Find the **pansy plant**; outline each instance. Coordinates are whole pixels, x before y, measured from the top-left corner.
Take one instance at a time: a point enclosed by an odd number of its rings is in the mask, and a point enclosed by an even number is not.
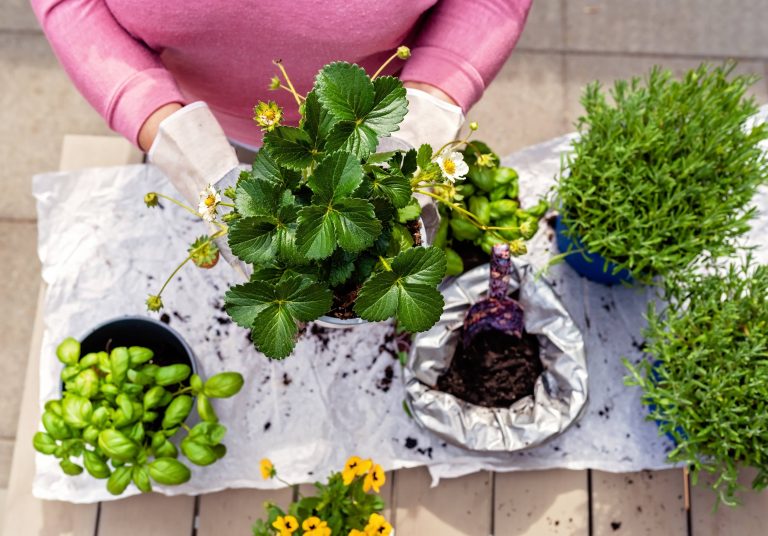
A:
[[[256,347],[270,358],[284,358],[293,351],[300,324],[326,316],[380,321],[395,317],[406,331],[427,331],[438,319],[445,303],[437,288],[446,271],[445,255],[440,248],[424,247],[419,225],[420,207],[415,195],[424,194],[466,214],[470,222],[485,229],[483,223],[461,205],[454,185],[469,171],[461,153],[453,150],[468,139],[454,141],[436,151],[426,143],[417,149],[376,153],[379,141],[397,131],[408,110],[405,88],[397,78],[378,75],[390,60],[408,58],[408,49],[402,46],[372,77],[357,65],[334,61],[319,72],[310,93],[299,95],[281,63],[275,62],[283,77],[273,79],[270,88],[288,90],[294,97],[302,117],[298,126],[279,125],[283,111],[273,102],[257,104],[253,117],[264,133],[263,142],[250,171],[241,174],[236,184],[222,193],[233,201],[226,204],[212,187],[202,192],[197,214],[218,226],[216,234],[196,240],[187,259],[202,267],[209,267],[219,251],[211,241],[226,234],[231,252],[251,268],[249,281],[229,289],[225,296],[225,309],[237,324],[250,330]],[[149,297],[148,306],[155,310],[162,306],[159,293]],[[221,207],[233,209],[217,220]],[[156,204],[158,197],[171,200],[160,193],[149,199]]]

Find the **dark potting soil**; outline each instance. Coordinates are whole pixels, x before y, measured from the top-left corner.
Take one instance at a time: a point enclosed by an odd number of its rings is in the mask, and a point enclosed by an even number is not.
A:
[[[334,289],[333,296],[332,307],[328,315],[340,319],[349,319],[358,318],[353,309],[358,294],[362,285],[346,283]],[[415,247],[421,246],[422,240],[419,220],[411,220],[405,224],[413,238]]]
[[[468,348],[464,348],[459,334],[459,343],[449,369],[439,377],[437,384],[438,389],[471,403],[486,407],[508,407],[517,400],[533,394],[536,380],[544,369],[539,357],[539,343],[536,336],[526,333],[520,338],[499,332],[477,337]]]

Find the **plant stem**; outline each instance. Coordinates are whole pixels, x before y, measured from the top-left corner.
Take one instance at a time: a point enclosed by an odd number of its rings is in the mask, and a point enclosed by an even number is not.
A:
[[[301,101],[305,98],[297,92],[290,79],[285,68],[283,66],[281,60],[272,61],[280,70],[285,80],[288,85],[290,91],[294,97],[298,106],[301,106]]]
[[[214,234],[206,241],[196,248],[193,249],[190,253],[176,268],[167,279],[161,288],[157,295],[158,297],[162,295],[162,293],[168,284],[188,261],[192,259],[195,254],[200,250],[206,246],[212,241],[219,237],[224,236],[227,232],[226,228],[219,231]]]
[[[290,88],[280,83],[279,88],[287,91],[293,94],[295,98],[297,95],[299,99],[304,100],[305,100],[305,96],[304,98],[302,95],[294,93]]]
[[[203,218],[201,214],[190,207],[186,205],[171,197],[161,193],[155,192],[157,196],[173,203],[194,215],[199,218]]]
[[[371,81],[375,80],[381,73],[392,61],[398,57],[397,53],[395,53],[386,60],[379,68],[374,74],[371,78]]]

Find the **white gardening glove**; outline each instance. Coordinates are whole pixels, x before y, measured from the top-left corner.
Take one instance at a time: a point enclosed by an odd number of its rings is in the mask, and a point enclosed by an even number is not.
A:
[[[169,116],[160,123],[156,137],[148,153],[148,160],[159,168],[169,179],[185,200],[197,210],[201,192],[211,185],[220,191],[235,183],[239,174],[238,159],[224,132],[205,102],[195,102],[184,107]],[[226,261],[245,277],[247,267],[231,253],[226,238],[222,237],[215,241]]]
[[[428,93],[414,88],[407,88],[408,111],[398,130],[393,133],[391,138],[382,139],[377,151],[416,148],[425,143],[431,144],[433,151],[437,151],[447,143],[456,139],[460,129],[465,119],[462,109],[458,106],[451,104]],[[426,242],[431,245],[440,223],[440,217],[434,200],[428,196],[417,194],[416,196],[422,208],[422,218],[427,233]]]

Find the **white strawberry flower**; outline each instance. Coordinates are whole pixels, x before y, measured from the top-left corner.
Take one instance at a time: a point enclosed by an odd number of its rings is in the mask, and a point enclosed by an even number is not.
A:
[[[435,160],[438,164],[443,174],[447,181],[453,184],[457,180],[463,180],[469,169],[461,153],[453,151],[445,151],[436,157]]]
[[[205,189],[200,192],[198,210],[203,220],[210,222],[215,221],[217,214],[217,207],[221,200],[221,196],[210,183]]]

